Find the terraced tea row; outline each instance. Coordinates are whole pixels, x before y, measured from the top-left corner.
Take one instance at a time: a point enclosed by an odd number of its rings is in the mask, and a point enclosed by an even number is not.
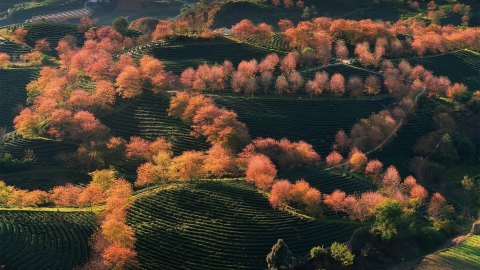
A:
[[[456,270],[454,269],[471,270],[478,269],[480,260],[480,235],[470,235],[466,240],[457,246],[439,251],[425,257],[421,264],[417,269],[422,270],[447,269]]]
[[[21,69],[0,69],[0,106],[1,110],[0,117],[0,127],[7,127],[9,131],[13,130],[13,119],[20,111],[14,110],[18,105],[25,106],[27,96],[25,88],[27,84],[38,76],[38,69],[29,69],[23,68]]]
[[[305,220],[271,208],[267,199],[257,192],[254,186],[240,180],[230,181],[208,181],[189,184],[182,187],[161,192],[156,195],[138,200],[129,210],[128,223],[135,228],[137,237],[136,248],[142,269],[158,269],[159,264],[164,269],[262,269],[266,267],[265,258],[272,246],[278,239],[283,238],[296,258],[306,255],[313,246],[330,244],[335,241],[346,241],[358,225],[342,222],[334,222]]]
[[[49,140],[41,139],[27,139],[19,138],[11,141],[0,147],[0,154],[7,153],[12,154],[14,158],[23,159],[26,150],[28,149],[32,150],[35,155],[37,159],[36,165],[51,166],[61,166],[60,162],[54,157],[58,154],[63,153],[75,152],[78,147],[78,145],[67,142],[58,142]]]
[[[58,41],[62,38],[67,35],[72,35],[76,37],[80,41],[84,40],[83,34],[77,30],[77,25],[70,24],[66,24],[47,22],[42,22],[36,23],[25,24],[24,28],[29,30],[27,38],[34,46],[36,40],[46,38],[49,43],[52,50],[57,47]]]
[[[159,137],[163,137],[173,143],[173,150],[175,154],[180,154],[182,151],[194,149],[207,149],[208,145],[203,141],[190,136],[190,127],[179,120],[168,116],[166,111],[169,106],[169,99],[162,96],[152,96],[151,93],[146,93],[139,99],[135,101],[119,101],[124,105],[118,105],[119,109],[103,117],[101,121],[110,128],[114,135],[123,137],[127,139],[131,136],[141,136],[148,139],[153,140]]]
[[[31,49],[27,47],[23,47],[8,40],[4,40],[0,39],[0,52],[4,52],[10,55],[11,58],[10,61],[15,62],[19,60],[19,56],[23,54],[30,53]]]
[[[468,88],[470,92],[472,92],[480,89],[480,54],[477,52],[467,50],[463,50],[436,56],[410,59],[410,64],[421,64],[427,69],[433,71],[434,75],[437,76],[443,75],[448,77],[453,82],[457,82],[465,84]]]
[[[224,60],[230,60],[235,67],[243,60],[249,60],[254,58],[258,60],[263,59],[266,55],[274,52],[281,55],[284,53],[270,49],[254,46],[244,43],[236,43],[225,39],[222,43],[200,44],[177,45],[161,46],[161,45],[150,48],[143,51],[137,51],[133,56],[139,59],[145,52],[163,61],[166,66],[167,70],[173,71],[174,73],[179,74],[185,69],[189,67],[196,67],[205,62],[209,64],[219,63],[220,64],[224,62]]]
[[[328,193],[329,194],[338,188],[348,194],[352,194],[356,192],[364,192],[370,190],[376,190],[376,187],[367,180],[348,172],[335,170],[327,171],[316,169],[306,169],[296,172],[285,173],[285,175],[279,175],[278,178],[285,178],[289,180],[293,183],[297,180],[302,179],[308,182],[311,186],[316,188],[324,194]]]
[[[391,102],[391,98],[377,99],[373,100],[343,100],[337,99],[333,100],[281,99],[273,97],[252,98],[246,97],[218,96],[214,96],[215,102],[218,106],[225,107],[236,112],[240,121],[246,123],[252,138],[261,137],[265,138],[270,137],[277,139],[287,138],[294,141],[303,140],[313,145],[314,149],[324,158],[331,150],[331,145],[338,130],[343,129],[348,133],[351,127],[361,118],[365,118],[369,116],[373,113],[381,110]]]
[[[420,102],[415,114],[407,118],[407,122],[399,131],[396,137],[382,149],[371,154],[368,158],[377,158],[383,163],[385,167],[392,165],[396,166],[402,176],[406,177],[410,172],[409,168],[411,159],[415,156],[413,148],[419,138],[426,135],[434,129],[432,124],[435,106],[438,101],[435,101],[431,99],[428,99]]]
[[[85,262],[87,258],[89,250],[88,241],[95,229],[94,221],[94,214],[87,212],[73,212],[69,213],[59,212],[12,211],[0,211],[0,253],[0,264],[5,270],[14,269],[71,269]]]

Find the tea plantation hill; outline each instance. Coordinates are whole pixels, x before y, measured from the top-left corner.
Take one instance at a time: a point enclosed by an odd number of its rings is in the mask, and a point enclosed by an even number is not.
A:
[[[94,220],[94,214],[89,212],[76,212],[28,211],[2,210],[0,214],[0,264],[4,270],[23,269],[71,269],[84,263],[89,255],[90,249],[89,244],[89,240],[95,229]]]
[[[418,1],[420,5],[420,9],[411,8],[405,1],[403,5],[393,1],[378,1],[379,3],[374,3],[377,1],[360,1],[348,0],[340,1],[318,0],[304,0],[304,7],[310,8],[310,15],[307,19],[323,16],[348,19],[360,20],[365,19],[389,21],[393,22],[411,17],[428,22],[432,21],[426,18],[428,11],[427,6],[429,1]],[[302,8],[294,7],[287,9],[282,6],[274,6],[271,1],[266,1],[258,3],[254,3],[246,1],[238,1],[236,2],[228,2],[216,13],[212,27],[215,29],[223,27],[229,28],[244,19],[248,19],[256,24],[264,22],[275,27],[280,19],[289,19],[295,24],[304,19]],[[440,1],[436,1],[438,9],[442,9],[447,13],[440,20],[440,25],[460,25],[462,15],[458,13],[453,13],[453,5],[459,2],[471,6],[471,11],[478,10],[479,4],[475,2],[467,1],[458,1],[454,2]],[[469,26],[477,26],[480,22],[479,17],[477,12],[472,12],[469,22]],[[316,14],[313,14],[312,5],[315,6]]]
[[[170,41],[165,45],[152,43],[147,46],[143,46],[139,49],[135,48],[129,51],[134,58],[138,60],[145,54],[149,54],[162,61],[165,65],[167,70],[173,71],[174,73],[179,75],[184,70],[189,67],[197,68],[199,64],[207,63],[212,65],[216,63],[220,64],[227,60],[231,61],[235,68],[243,60],[257,59],[257,61],[261,61],[265,56],[271,53],[276,53],[280,56],[284,56],[287,52],[278,49],[256,46],[251,44],[238,42],[232,39],[224,37],[218,37],[214,40],[208,40],[200,38],[196,39],[186,38],[180,38],[174,41]]]
[[[354,230],[364,224],[339,220],[324,219],[312,220],[294,216],[286,212],[272,209],[266,198],[252,185],[242,180],[229,180],[215,181],[203,180],[196,183],[190,183],[177,188],[172,188],[151,196],[138,199],[128,212],[128,222],[136,231],[137,240],[136,247],[140,264],[142,269],[158,269],[159,264],[164,269],[260,269],[266,268],[265,257],[277,239],[282,238],[288,244],[293,256],[298,258],[306,256],[312,246],[323,245],[327,246],[336,241],[347,241]]]
[[[435,76],[447,76],[452,83],[457,82],[465,84],[468,88],[470,94],[466,95],[470,97],[472,92],[480,90],[480,53],[469,50],[460,50],[454,52],[438,55],[425,56],[420,58],[416,57],[417,58],[406,59],[413,65],[419,64],[423,65],[425,69],[432,71]]]

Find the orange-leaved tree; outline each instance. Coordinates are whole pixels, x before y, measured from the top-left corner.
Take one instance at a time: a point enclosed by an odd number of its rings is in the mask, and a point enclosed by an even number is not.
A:
[[[268,157],[262,154],[256,154],[248,159],[247,164],[246,174],[246,178],[247,182],[251,182],[255,183],[258,188],[265,191],[271,188],[273,184],[277,171],[274,165]]]

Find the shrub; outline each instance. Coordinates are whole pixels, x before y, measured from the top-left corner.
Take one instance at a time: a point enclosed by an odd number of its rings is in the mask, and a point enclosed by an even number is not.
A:
[[[453,236],[457,230],[458,229],[458,225],[452,220],[448,219],[444,219],[440,220],[435,220],[433,223],[434,228],[443,234],[447,237]]]
[[[417,237],[418,243],[421,248],[425,251],[429,252],[434,250],[438,245],[442,244],[444,240],[445,240],[443,235],[436,229],[432,227],[422,227]]]
[[[322,246],[316,246],[318,247],[313,247],[310,251],[310,256],[313,258],[319,258],[323,257],[328,254],[327,250]]]
[[[342,265],[347,266],[351,265],[353,264],[355,255],[352,254],[348,249],[347,245],[338,243],[339,242],[334,242],[331,247],[330,249],[331,255],[335,260],[341,261]]]
[[[272,247],[272,251],[268,254],[266,260],[268,265],[268,269],[274,270],[283,268],[284,267],[289,267],[293,262],[292,255],[288,247],[284,242],[283,239],[278,239],[277,243]]]

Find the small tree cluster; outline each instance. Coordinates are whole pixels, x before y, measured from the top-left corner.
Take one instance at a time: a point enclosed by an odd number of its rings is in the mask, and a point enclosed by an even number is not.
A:
[[[259,43],[265,43],[269,42],[273,40],[273,27],[265,23],[261,23],[255,26],[249,19],[245,19],[232,26],[231,30],[233,35],[241,40],[245,40],[251,37],[255,41]]]
[[[321,213],[320,205],[321,201],[321,193],[316,188],[310,187],[309,183],[302,179],[297,180],[295,184],[291,184],[288,180],[281,180],[275,181],[271,189],[269,199],[270,203],[274,208],[279,207],[285,207],[288,203],[292,202],[303,205],[306,212],[312,215],[317,215]]]
[[[320,161],[320,156],[313,150],[313,146],[303,141],[295,142],[291,142],[284,138],[279,141],[271,138],[259,138],[252,141],[252,143],[246,146],[240,154],[240,157],[247,158],[256,154],[262,154],[270,158],[275,165],[276,166],[281,169],[287,169],[294,165],[303,164],[312,166],[316,164]]]

